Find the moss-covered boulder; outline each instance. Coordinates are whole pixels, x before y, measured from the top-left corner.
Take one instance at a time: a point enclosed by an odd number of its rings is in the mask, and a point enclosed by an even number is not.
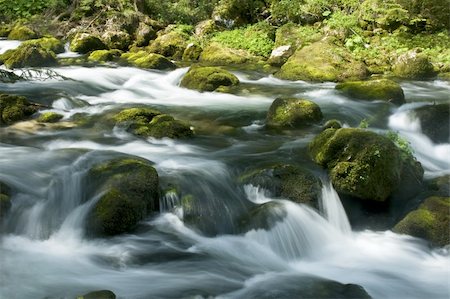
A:
[[[212,65],[236,65],[248,63],[255,63],[259,61],[258,57],[252,55],[245,50],[235,49],[230,48],[215,42],[213,42],[204,48],[199,58],[199,61]]]
[[[149,161],[135,157],[123,157],[100,163],[91,168],[87,176],[88,188],[92,194],[102,194],[100,198],[89,214],[87,226],[89,233],[94,236],[113,235],[129,232],[134,229],[138,222],[142,220],[151,212],[159,212],[159,183],[158,174]]]
[[[172,138],[180,138],[192,136],[193,132],[189,125],[181,121],[174,119],[172,116],[164,114],[156,110],[148,108],[131,108],[120,111],[114,118],[117,124],[126,125],[129,132],[141,137],[150,137],[161,138],[165,137]]]
[[[34,31],[28,27],[23,25],[19,25],[12,28],[8,35],[8,39],[13,40],[23,40],[21,41],[37,38],[38,34]]]
[[[132,41],[131,35],[124,31],[118,31],[110,30],[112,31],[107,31],[102,34],[102,40],[108,48],[112,49],[127,50],[130,45],[131,45]]]
[[[234,75],[227,71],[217,67],[192,67],[181,80],[180,86],[191,89],[202,91],[213,91],[222,86],[234,86],[239,84],[238,78]]]
[[[357,80],[365,79],[368,74],[366,66],[362,63],[354,59],[351,54],[346,48],[336,45],[331,40],[323,40],[297,50],[287,61],[275,75],[276,77],[289,80],[324,81],[334,81]]]
[[[399,57],[392,67],[393,74],[398,77],[408,79],[413,79],[417,80],[428,79],[432,78],[436,76],[433,66],[426,55],[415,51],[411,51],[404,54]]]
[[[414,112],[419,119],[421,126],[422,132],[426,135],[432,140],[437,143],[450,143],[450,104],[446,103],[442,103],[444,104],[431,105],[420,107],[415,109]]]
[[[36,67],[51,66],[57,65],[56,55],[52,51],[45,49],[38,45],[26,44],[22,44],[17,48],[13,50],[9,50],[0,56],[0,60],[3,61],[4,65],[8,68],[12,69],[13,68]]]
[[[281,26],[276,30],[275,39],[275,47],[278,47],[287,45],[291,46],[293,51],[301,47],[306,46],[323,38],[323,35],[316,27],[308,25],[301,25],[290,22]]]
[[[379,80],[360,81],[346,82],[337,84],[335,88],[340,91],[344,94],[350,97],[359,99],[364,100],[379,100],[388,101],[398,105],[404,104],[405,100],[404,93],[401,87],[397,82],[387,79],[377,79]]]
[[[46,113],[42,113],[37,119],[37,122],[44,123],[53,123],[57,122],[63,118],[63,115],[59,114],[55,112],[44,112]]]
[[[389,138],[363,129],[345,128],[338,129],[330,128],[320,133],[309,145],[310,153],[314,161],[323,167],[328,169],[333,185],[338,192],[360,199],[381,202],[386,201],[389,196],[404,185],[409,183],[402,180],[403,176],[410,178],[416,186],[422,182],[423,170],[418,162],[414,161],[413,157],[404,154]]]
[[[11,207],[11,188],[6,184],[0,181],[0,222],[2,219],[10,209]]]
[[[313,102],[308,100],[296,98],[277,98],[270,107],[266,119],[266,125],[271,128],[300,128],[320,121],[323,117],[322,113],[319,106]]]
[[[141,51],[134,53],[125,53],[121,55],[121,59],[124,60],[130,64],[140,68],[152,69],[165,70],[171,70],[176,68],[176,65],[162,55],[153,53],[149,53],[145,51]]]
[[[65,50],[64,46],[64,42],[54,37],[50,36],[46,36],[38,39],[29,40],[24,42],[23,45],[35,45],[39,46],[44,49],[55,53],[57,54],[59,53],[63,53]]]
[[[79,52],[77,53],[85,54],[92,51],[98,50],[102,50],[107,49],[107,47],[102,40],[98,37],[94,35],[86,33],[77,33],[73,38],[70,43],[70,50],[74,52]]]
[[[209,19],[210,20],[205,20],[198,23],[195,27],[194,31],[195,35],[199,36],[200,37],[204,37],[217,32],[220,31],[221,27],[217,25],[216,21]]]
[[[76,299],[116,299],[116,295],[111,291],[107,290],[101,290],[97,291],[94,291],[77,297]]]
[[[450,222],[450,216],[449,212],[450,208],[450,197],[429,197],[420,205],[418,209],[411,212],[395,226],[393,230],[398,233],[407,234],[428,240],[435,246],[444,246],[450,244],[450,236],[449,232]]]
[[[265,7],[264,1],[244,0],[221,0],[215,7],[212,16],[215,21],[219,22],[228,27],[241,25],[255,22],[257,20],[257,16],[264,11]]]
[[[203,50],[201,46],[195,43],[191,43],[190,42],[183,53],[182,60],[185,61],[196,61],[199,59],[200,55]]]
[[[89,54],[88,59],[90,61],[102,63],[117,60],[122,54],[121,50],[113,49],[111,50],[98,50],[94,51]]]
[[[37,111],[37,107],[30,103],[25,97],[19,96],[14,95],[0,94],[0,125],[9,125],[15,122],[27,119],[28,118]]]
[[[158,54],[175,59],[181,59],[186,48],[188,44],[189,37],[186,33],[174,30],[167,33],[161,35],[151,42],[148,48],[150,52]]]
[[[244,184],[249,184],[266,189],[270,192],[271,196],[285,198],[297,203],[306,204],[312,207],[318,208],[318,202],[321,195],[321,181],[317,178],[309,171],[300,167],[287,164],[279,164],[263,168],[249,171],[240,177],[240,182]]]
[[[143,47],[149,45],[149,42],[157,37],[156,31],[155,31],[153,27],[143,22],[141,22],[138,27],[135,33],[135,42],[134,44],[139,47]]]

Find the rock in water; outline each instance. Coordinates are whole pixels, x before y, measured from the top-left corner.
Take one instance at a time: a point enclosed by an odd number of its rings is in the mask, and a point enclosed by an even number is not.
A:
[[[12,95],[0,94],[0,125],[9,125],[15,122],[27,119],[28,118],[37,111],[36,106],[32,105],[27,99],[21,96]]]
[[[191,89],[202,91],[213,91],[222,86],[234,86],[239,84],[238,78],[234,75],[227,71],[217,67],[192,67],[186,74],[181,81],[180,86],[185,87]]]
[[[421,126],[422,132],[426,135],[433,141],[437,143],[450,143],[450,104],[443,104],[431,105],[420,107],[414,110],[415,114],[419,119]]]
[[[267,115],[266,122],[268,127],[277,128],[299,128],[319,122],[323,117],[322,113],[319,106],[313,102],[308,100],[295,98],[277,98],[270,107]]]
[[[388,101],[398,105],[401,105],[405,103],[404,93],[400,85],[394,81],[387,79],[377,79],[379,80],[360,81],[346,82],[337,84],[335,88],[343,93],[348,96],[359,99],[366,100],[379,100]]]
[[[414,52],[413,50],[398,57],[397,61],[392,67],[394,75],[401,78],[418,80],[429,79],[436,75],[433,66],[426,55],[421,53]]]
[[[74,52],[78,52],[82,54],[85,54],[92,51],[97,50],[102,50],[107,49],[107,47],[99,37],[86,33],[77,33],[71,41],[70,46],[70,50]]]

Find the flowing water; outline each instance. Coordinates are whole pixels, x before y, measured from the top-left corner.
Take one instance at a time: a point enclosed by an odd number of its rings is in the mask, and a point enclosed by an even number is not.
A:
[[[424,166],[427,179],[450,173],[450,144],[436,145],[421,133],[420,125],[411,111],[414,107],[448,100],[449,84],[439,81],[402,83],[408,103],[398,108],[382,102],[360,102],[338,95],[332,83],[316,84],[283,81],[252,72],[236,73],[243,84],[240,94],[202,93],[177,87],[186,67],[170,72],[147,71],[128,67],[82,67],[74,66],[50,69],[60,75],[8,84],[0,84],[0,91],[25,95],[31,100],[47,106],[47,110],[63,114],[66,129],[20,124],[0,129],[0,179],[19,191],[13,194],[13,207],[4,222],[0,246],[0,298],[69,298],[98,289],[111,289],[121,298],[181,298],[191,296],[229,298],[277,298],[276,294],[295,292],[296,284],[309,276],[362,285],[373,298],[449,298],[449,259],[446,249],[431,249],[421,240],[387,231],[353,231],[337,194],[325,179],[319,211],[278,198],[272,198],[263,190],[250,186],[241,186],[236,179],[244,170],[270,161],[299,164],[323,178],[326,173],[308,159],[307,145],[321,128],[317,127],[283,134],[264,130],[265,113],[275,97],[281,95],[303,96],[318,103],[327,119],[338,118],[348,126],[357,126],[362,119],[370,119],[371,129],[380,133],[393,128],[411,142],[417,158]],[[88,169],[100,161],[125,154],[139,156],[154,162],[160,176],[162,185],[176,182],[184,194],[191,194],[200,200],[203,219],[196,225],[185,222],[177,194],[169,193],[163,198],[161,215],[144,220],[134,233],[103,239],[91,239],[84,234],[84,219],[98,198],[85,198],[85,180]],[[107,126],[103,119],[122,108],[149,105],[192,123],[197,133],[195,138],[184,140],[139,139],[120,128]],[[269,204],[268,214],[281,217],[268,229],[256,228],[242,232],[236,223],[253,207]],[[70,122],[77,119],[87,120],[81,126],[71,127]],[[0,51],[12,45],[2,40]]]

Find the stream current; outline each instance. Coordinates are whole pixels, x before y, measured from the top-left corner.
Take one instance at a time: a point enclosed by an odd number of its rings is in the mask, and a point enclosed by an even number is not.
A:
[[[314,83],[284,81],[253,72],[235,72],[242,84],[239,95],[191,91],[177,86],[188,68],[167,72],[150,71],[127,67],[108,66],[88,67],[71,66],[47,69],[59,75],[44,78],[37,76],[26,81],[0,85],[0,92],[24,95],[31,101],[46,105],[48,109],[64,115],[63,123],[80,118],[89,119],[84,125],[66,129],[38,128],[22,124],[0,129],[0,180],[14,187],[13,206],[5,221],[0,237],[0,298],[70,298],[95,290],[110,289],[120,298],[182,298],[190,296],[228,298],[291,298],[297,284],[311,276],[360,285],[374,298],[448,298],[450,259],[447,248],[431,249],[422,240],[384,230],[352,229],[338,195],[327,181],[325,172],[309,160],[306,146],[321,128],[317,127],[281,134],[264,130],[265,113],[277,95],[303,97],[317,102],[326,119],[338,118],[347,126],[355,127],[364,119],[370,120],[370,130],[381,132],[394,129],[410,142],[416,157],[425,168],[425,179],[450,173],[450,144],[435,144],[421,132],[420,124],[411,112],[415,107],[449,101],[450,84],[442,81],[402,82],[407,104],[398,107],[382,102],[359,102],[338,94],[333,83]],[[84,220],[97,198],[81,201],[84,193],[84,179],[89,168],[100,161],[123,154],[139,156],[154,162],[162,183],[177,182],[185,194],[192,194],[200,199],[203,219],[200,226],[185,225],[176,195],[161,198],[161,214],[142,221],[135,232],[105,239],[92,239],[85,235]],[[299,164],[323,178],[322,202],[320,211],[279,198],[272,198],[263,190],[248,185],[242,186],[235,180],[247,168],[261,165],[268,161]],[[103,125],[101,118],[122,108],[151,106],[192,124],[197,133],[195,138],[178,140],[139,139],[120,128]],[[261,205],[269,202],[277,203],[269,213],[284,213],[285,217],[267,229],[252,229],[245,233],[237,233],[236,223],[250,205]],[[0,49],[15,46],[10,41],[0,41]]]

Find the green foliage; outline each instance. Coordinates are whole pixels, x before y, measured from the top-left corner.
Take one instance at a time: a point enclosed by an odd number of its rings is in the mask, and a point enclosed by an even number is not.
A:
[[[410,142],[408,141],[404,138],[400,136],[398,132],[389,130],[386,134],[386,137],[393,141],[396,146],[401,150],[401,157],[404,161],[408,159],[408,158],[412,158],[415,159],[414,156],[414,151],[411,146]]]
[[[290,45],[296,48],[310,44],[321,39],[322,35],[319,30],[315,27],[310,25],[301,26],[293,23],[289,22],[278,28],[276,32],[275,47],[286,45]]]
[[[361,120],[358,126],[358,128],[360,128],[365,129],[369,127],[369,123],[367,119],[366,120],[365,118]]]
[[[169,0],[165,1],[155,0],[145,0],[145,12],[152,18],[169,23],[175,23],[194,24],[202,20],[208,19],[219,0]]]
[[[36,14],[42,13],[44,10],[53,8],[53,9],[62,7],[67,6],[68,2],[67,0],[11,0],[0,0],[0,16],[13,19],[22,18],[28,18]]]
[[[274,46],[274,35],[273,28],[268,24],[264,22],[261,22],[256,24],[241,28],[228,31],[224,31],[217,34],[212,40],[213,41],[235,49],[243,49],[248,51],[253,54],[265,57],[269,56]]]

